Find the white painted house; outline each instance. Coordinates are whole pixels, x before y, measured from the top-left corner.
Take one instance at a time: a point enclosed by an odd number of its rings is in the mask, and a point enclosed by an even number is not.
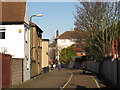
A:
[[[29,22],[27,6],[26,2],[2,2],[2,20],[0,20],[1,25],[0,26],[0,51],[1,53],[10,54],[12,55],[12,58],[19,58],[24,60],[23,67],[23,81],[29,80],[30,78],[30,37]]]
[[[74,31],[67,31],[62,34],[59,36],[58,35],[57,42],[57,46],[58,52],[57,59],[59,60],[60,51],[64,48],[66,48],[74,44],[79,41],[83,41],[83,39],[87,37],[87,36],[86,32],[82,31],[78,31],[75,27]]]

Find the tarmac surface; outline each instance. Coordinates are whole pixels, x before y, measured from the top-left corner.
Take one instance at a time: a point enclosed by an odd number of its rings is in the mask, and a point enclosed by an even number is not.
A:
[[[77,89],[86,88],[100,88],[99,85],[96,84],[98,84],[94,79],[92,76],[92,73],[88,72],[87,71],[84,75],[82,71],[82,70],[77,69],[75,70],[70,70],[73,75],[72,79],[70,81],[66,86],[65,88],[73,88]],[[63,90],[64,90],[64,89],[63,88]]]
[[[100,86],[99,82],[100,82],[104,83],[100,80],[98,83],[99,78],[98,80],[97,76],[94,76],[96,75],[92,73],[87,71],[86,72],[84,75],[82,72],[82,70],[78,69],[73,69],[69,70],[69,69],[62,68],[61,71],[57,71],[59,70],[56,67],[54,70],[36,77],[36,78],[29,80],[19,85],[11,87],[14,88],[42,88],[40,89],[45,88],[58,89],[62,90],[67,89],[71,89],[69,88],[73,89],[78,90],[82,88],[104,88],[107,86],[105,85]]]
[[[67,70],[63,68],[62,67],[61,71],[57,71],[59,70],[56,68],[54,70],[49,72],[45,74],[43,74],[39,76],[38,76],[35,78],[27,81],[19,85],[12,87],[15,88],[59,88],[64,85],[64,82],[65,84],[68,80],[71,74],[70,74],[69,70]]]

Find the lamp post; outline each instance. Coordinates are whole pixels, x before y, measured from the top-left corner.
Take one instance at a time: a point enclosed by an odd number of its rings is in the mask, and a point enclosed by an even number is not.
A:
[[[32,76],[32,62],[31,64],[32,58],[32,18],[35,17],[42,17],[44,15],[40,14],[35,14],[37,15],[32,15],[30,18],[29,26],[30,30],[30,79]]]
[[[33,16],[34,17],[42,17],[44,15],[40,14],[35,14],[37,15],[32,15],[30,18],[30,27],[31,29],[31,24]]]

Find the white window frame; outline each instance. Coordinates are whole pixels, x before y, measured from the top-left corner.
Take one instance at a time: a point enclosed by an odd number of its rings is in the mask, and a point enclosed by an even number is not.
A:
[[[5,33],[6,29],[5,27],[0,27],[0,34],[2,32],[3,33],[4,32]],[[5,39],[5,36],[4,36],[4,38],[2,38],[0,37],[0,39]],[[4,35],[6,35],[4,34]]]

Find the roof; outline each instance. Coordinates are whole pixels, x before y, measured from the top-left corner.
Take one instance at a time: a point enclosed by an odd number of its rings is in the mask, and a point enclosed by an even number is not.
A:
[[[86,51],[82,48],[75,48],[73,49],[77,52],[81,52]]]
[[[71,47],[73,47],[76,52],[84,52],[85,50],[84,51],[86,44],[84,43],[74,43],[76,44],[72,44]]]
[[[43,32],[41,28],[39,27],[38,26],[38,25],[32,22],[28,22],[32,24],[31,26],[34,27],[38,28],[36,29],[39,30],[41,32]]]
[[[76,54],[78,55],[76,56],[86,56],[86,55],[80,52]]]
[[[24,22],[25,12],[26,6],[26,2],[2,2],[2,20],[0,20],[0,22]]]
[[[58,37],[58,39],[84,39],[88,37],[88,34],[84,31],[67,31],[65,32]]]

